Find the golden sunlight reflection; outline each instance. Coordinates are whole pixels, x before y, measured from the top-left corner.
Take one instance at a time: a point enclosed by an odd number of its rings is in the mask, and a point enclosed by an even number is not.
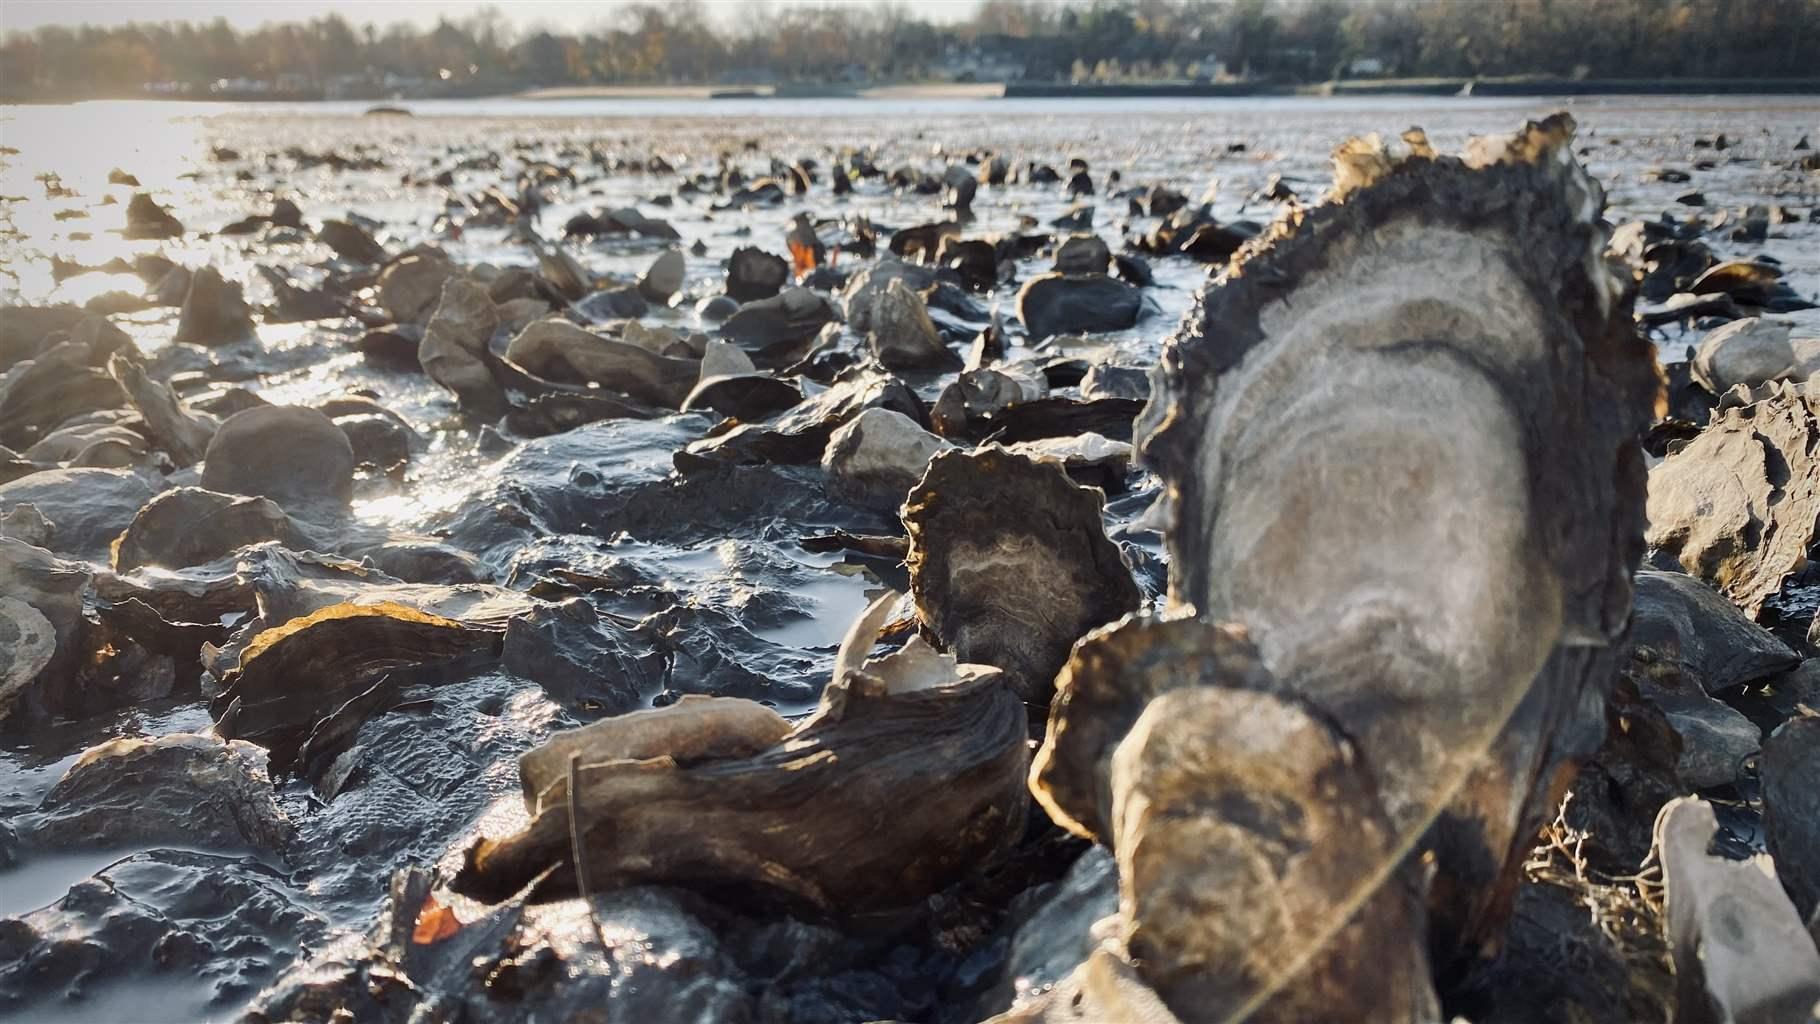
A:
[[[0,289],[26,301],[85,301],[96,293],[84,275],[57,283],[50,271],[51,255],[91,267],[157,250],[173,257],[196,242],[127,240],[121,235],[127,203],[135,192],[150,192],[166,205],[188,206],[203,191],[187,176],[208,158],[202,118],[215,112],[215,105],[100,101],[67,105],[0,107],[0,144],[11,150],[0,157]],[[138,186],[108,180],[116,168],[139,181]],[[136,281],[128,290],[136,295],[145,289]]]

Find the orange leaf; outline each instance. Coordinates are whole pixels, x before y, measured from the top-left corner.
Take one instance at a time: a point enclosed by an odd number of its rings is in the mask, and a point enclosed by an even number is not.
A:
[[[427,897],[420,911],[412,936],[413,944],[431,944],[454,935],[463,926],[451,908],[442,905],[431,895]]]
[[[816,265],[814,249],[807,244],[791,238],[788,243],[792,255],[795,274],[799,277],[814,269]]]

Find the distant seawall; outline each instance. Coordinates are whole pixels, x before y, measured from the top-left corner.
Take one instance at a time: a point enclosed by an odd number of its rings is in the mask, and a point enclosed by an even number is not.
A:
[[[1294,95],[1296,87],[1250,82],[1219,83],[1215,82],[1095,83],[1066,83],[1013,81],[1005,84],[1003,98],[1110,98],[1133,97],[1243,97],[1265,95]]]
[[[1820,77],[1767,79],[1705,79],[1683,78],[1629,79],[1580,79],[1541,77],[1487,79],[1455,78],[1397,79],[1359,79],[1304,86],[1246,82],[1070,83],[1008,82],[1003,89],[1005,98],[1236,97],[1303,94],[1346,96],[1400,95],[1465,95],[1507,97],[1540,96],[1654,95],[1820,95]]]

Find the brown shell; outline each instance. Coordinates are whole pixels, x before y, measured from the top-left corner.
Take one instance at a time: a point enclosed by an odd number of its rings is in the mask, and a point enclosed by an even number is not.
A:
[[[1028,759],[1023,708],[997,673],[973,676],[947,686],[891,694],[883,681],[861,672],[827,688],[820,711],[782,740],[748,756],[732,756],[763,732],[745,725],[709,729],[698,721],[687,730],[710,741],[691,745],[687,755],[614,757],[651,752],[649,744],[625,744],[644,729],[623,730],[596,754],[577,752],[584,867],[591,891],[642,883],[742,888],[775,897],[800,910],[847,915],[910,905],[1008,854],[1025,832]],[[504,900],[555,865],[537,895],[550,899],[575,893],[565,770],[531,805],[536,817],[525,831],[500,839],[483,839],[470,849],[454,888],[489,901]],[[646,728],[664,714],[694,716],[704,709],[678,705],[648,714]]]
[[[422,677],[463,658],[497,659],[504,630],[429,614],[396,602],[361,605],[344,602],[327,607],[259,633],[240,655],[238,667],[227,676],[226,687],[210,705],[222,737],[245,739],[271,748],[274,768],[284,767],[321,716],[369,687],[389,672],[401,687],[405,676]]]
[[[1142,597],[1118,549],[1106,536],[1102,524],[1103,494],[1074,483],[1062,467],[991,447],[972,452],[951,449],[936,456],[903,507],[903,519],[911,541],[908,563],[919,621],[958,660],[1002,667],[1012,688],[1040,713],[1074,641],[1089,630],[1136,610]]]

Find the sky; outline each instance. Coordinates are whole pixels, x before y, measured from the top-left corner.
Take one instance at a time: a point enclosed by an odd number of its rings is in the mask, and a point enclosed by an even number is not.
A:
[[[534,26],[559,30],[576,30],[593,26],[633,0],[0,0],[0,31],[28,30],[45,25],[117,25],[135,21],[211,21],[221,16],[237,28],[254,28],[269,22],[306,21],[335,12],[353,24],[407,22],[431,26],[441,17],[460,19],[491,5],[517,27]],[[960,20],[973,12],[977,0],[918,0],[904,6],[931,21]],[[713,17],[733,24],[763,7],[752,0],[703,0]],[[816,4],[838,3],[875,6],[893,0],[812,0]],[[773,4],[803,3],[811,0],[769,0]]]

